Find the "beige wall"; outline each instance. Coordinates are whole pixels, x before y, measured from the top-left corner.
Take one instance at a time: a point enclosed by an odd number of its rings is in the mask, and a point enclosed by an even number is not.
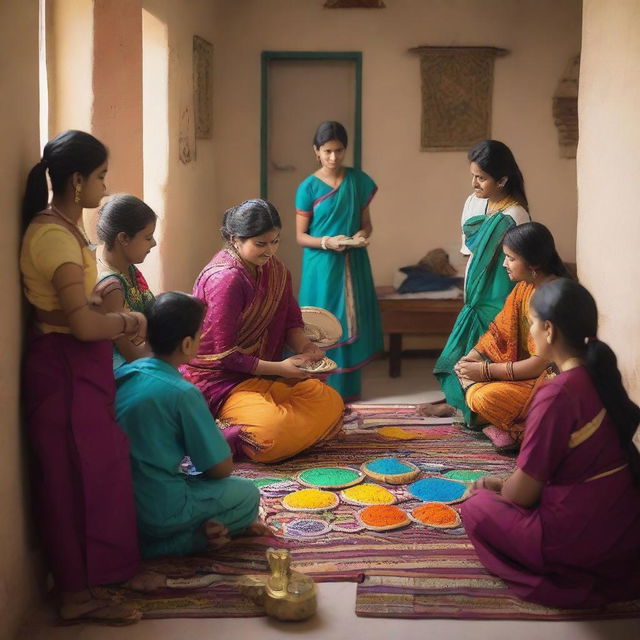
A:
[[[534,218],[551,226],[564,259],[575,259],[576,189],[575,160],[560,159],[551,110],[552,95],[570,57],[580,51],[580,0],[447,0],[392,0],[384,10],[327,10],[319,1],[281,0],[239,0],[218,3],[218,23],[224,26],[216,42],[215,108],[217,157],[217,215],[230,205],[259,193],[260,54],[261,50],[358,50],[363,52],[363,167],[381,186],[372,207],[376,235],[371,250],[375,280],[379,283],[389,283],[395,268],[419,259],[431,247],[454,244],[459,236],[459,216],[465,197],[470,193],[468,166],[464,152],[423,153],[419,151],[420,115],[419,58],[406,50],[416,45],[490,45],[509,49],[511,54],[496,61],[493,112],[493,136],[506,142],[514,151],[524,173]],[[330,100],[331,87],[317,87],[317,101]],[[280,213],[289,224],[293,224],[293,192],[291,209]]]
[[[580,279],[596,297],[600,311],[600,337],[609,343],[618,356],[621,370],[634,400],[640,403],[640,268],[638,242],[640,235],[640,216],[638,210],[638,186],[640,182],[640,120],[638,116],[640,101],[640,6],[639,0],[584,0],[583,49],[581,69],[579,108],[581,132],[578,153],[579,216],[577,249]]]
[[[145,153],[154,149],[166,159],[165,167],[158,167],[157,158],[149,169],[157,173],[159,182],[145,180],[145,193],[149,192],[157,212],[162,218],[158,236],[159,246],[149,264],[152,282],[157,283],[156,290],[177,289],[191,291],[194,279],[219,244],[217,230],[219,226],[215,204],[215,171],[214,152],[216,148],[214,140],[197,139],[196,144],[196,159],[185,165],[179,159],[178,141],[180,132],[180,115],[186,106],[192,105],[193,86],[192,77],[192,35],[198,35],[212,43],[216,42],[216,22],[214,14],[214,3],[207,0],[190,0],[186,2],[171,0],[143,0],[143,7],[155,20],[166,25],[168,79],[158,78],[161,87],[167,82],[167,108],[168,122],[160,129],[146,129],[148,113],[145,117]],[[154,145],[152,138],[156,135],[168,144]],[[156,24],[152,30],[157,34],[160,30]],[[164,194],[164,202],[158,199],[158,194]]]
[[[19,420],[19,379],[22,327],[22,300],[17,260],[20,232],[19,212],[27,173],[40,157],[38,130],[38,1],[4,0],[0,4],[0,39],[3,61],[8,60],[7,51],[16,64],[0,64],[0,85],[4,97],[12,96],[0,102],[0,119],[3,143],[0,152],[0,182],[3,192],[3,228],[0,237],[0,298],[3,302],[2,327],[0,335],[0,414],[3,418],[0,433],[0,467],[2,474],[0,485],[0,626],[0,639],[11,638],[25,611],[36,598],[37,590],[35,554],[29,516],[28,484],[25,471],[26,463],[25,448]]]

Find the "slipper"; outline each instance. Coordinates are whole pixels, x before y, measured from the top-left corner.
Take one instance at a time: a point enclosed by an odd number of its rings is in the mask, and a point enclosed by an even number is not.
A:
[[[519,445],[507,432],[503,431],[492,425],[490,425],[482,429],[482,432],[489,438],[496,448],[497,453],[508,453],[516,451],[519,447]]]
[[[131,606],[120,604],[111,604],[107,605],[100,605],[93,609],[71,618],[58,618],[57,625],[64,626],[92,623],[110,626],[125,626],[133,624],[139,621],[143,615],[141,610]]]

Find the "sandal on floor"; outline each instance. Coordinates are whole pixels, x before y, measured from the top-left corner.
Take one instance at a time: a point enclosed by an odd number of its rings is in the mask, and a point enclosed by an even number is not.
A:
[[[57,624],[62,626],[82,624],[98,624],[110,626],[125,626],[133,624],[139,621],[143,615],[141,610],[132,606],[123,604],[108,604],[106,605],[98,605],[97,607],[72,618],[59,617]]]
[[[517,451],[519,448],[519,444],[506,432],[492,425],[489,425],[482,429],[482,432],[489,438],[496,448],[496,451],[501,454],[509,453]]]

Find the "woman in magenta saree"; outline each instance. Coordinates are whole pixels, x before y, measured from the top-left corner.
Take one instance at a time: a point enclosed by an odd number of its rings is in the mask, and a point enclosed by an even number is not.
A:
[[[476,491],[462,507],[463,524],[484,566],[506,582],[512,591],[522,598],[548,606],[582,608],[640,597],[640,460],[631,439],[640,421],[640,410],[628,397],[621,382],[614,353],[596,338],[597,312],[592,296],[579,284],[563,278],[541,286],[532,299],[531,333],[539,353],[556,362],[562,372],[535,394],[527,417],[524,439],[515,471],[506,481],[490,476],[476,482]]]
[[[136,521],[127,437],[116,424],[113,407],[115,388],[112,366],[112,338],[124,335],[135,338],[145,335],[146,319],[139,313],[98,313],[90,307],[89,300],[96,281],[96,264],[93,251],[80,225],[83,207],[96,207],[105,191],[104,179],[107,171],[107,150],[91,135],[77,131],[66,131],[47,143],[41,160],[29,173],[23,208],[26,229],[19,258],[25,293],[34,310],[35,322],[29,334],[23,372],[24,416],[35,460],[32,476],[40,531],[54,580],[61,597],[60,616],[67,621],[97,621],[120,624],[137,621],[142,613],[130,605],[117,605],[94,597],[91,587],[128,580],[131,587],[146,588],[139,578],[132,580],[140,569]],[[47,208],[47,169],[53,186],[53,199]]]
[[[341,429],[344,405],[339,395],[321,380],[310,378],[297,366],[324,356],[305,336],[300,309],[293,295],[290,272],[275,256],[280,230],[280,219],[273,205],[260,200],[253,200],[226,211],[223,232],[228,247],[217,253],[199,275],[192,293],[207,304],[198,356],[182,369],[183,375],[201,390],[235,453],[245,455],[259,462],[274,462],[296,454],[322,439],[331,437]],[[298,355],[282,360],[285,346]]]

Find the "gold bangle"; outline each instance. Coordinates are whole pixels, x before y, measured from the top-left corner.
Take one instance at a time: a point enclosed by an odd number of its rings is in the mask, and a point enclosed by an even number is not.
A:
[[[506,369],[507,379],[510,381],[514,381],[514,365],[513,361],[507,361],[506,365]]]
[[[321,240],[321,246],[323,250],[327,250],[328,249],[326,244],[329,238],[329,236],[323,236]]]

